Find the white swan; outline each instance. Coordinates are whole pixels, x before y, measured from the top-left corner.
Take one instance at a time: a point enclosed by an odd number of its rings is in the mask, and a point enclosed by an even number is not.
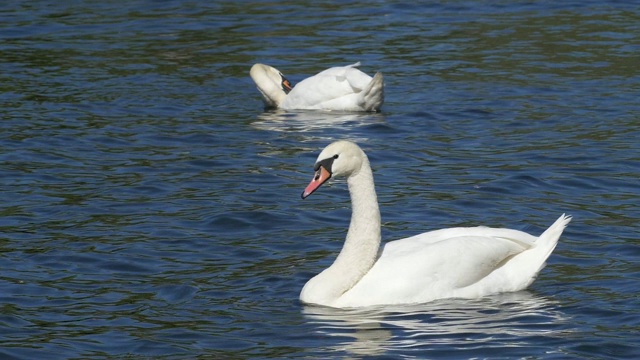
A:
[[[290,110],[329,110],[352,111],[379,111],[384,101],[384,86],[382,73],[377,72],[373,78],[356,68],[360,64],[359,62],[352,65],[341,67],[334,67],[323,71],[314,76],[305,79],[293,87],[280,71],[270,66],[262,64],[254,64],[250,71],[250,76],[256,84],[258,89],[262,94],[266,106]]]
[[[372,173],[367,156],[355,143],[344,141],[337,141],[326,147],[319,156],[315,165],[315,176],[302,193],[303,199],[310,195],[332,176],[346,176],[352,204],[352,217],[344,245],[340,253],[332,265],[308,281],[300,293],[301,302],[341,308],[376,305],[422,303],[441,298],[475,298],[495,293],[518,291],[524,289],[532,283],[556,245],[559,237],[572,217],[563,215],[540,236],[535,237],[521,231],[503,228],[475,227],[442,229],[387,243],[380,252],[381,222]]]

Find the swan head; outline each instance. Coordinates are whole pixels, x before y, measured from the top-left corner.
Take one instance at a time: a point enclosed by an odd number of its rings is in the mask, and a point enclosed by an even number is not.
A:
[[[258,63],[253,65],[250,71],[250,76],[263,96],[266,107],[278,107],[284,100],[286,96],[293,88],[291,84],[280,71],[270,66]]]
[[[362,168],[363,162],[367,159],[365,154],[361,148],[353,142],[340,140],[330,144],[322,151],[318,157],[314,167],[315,174],[312,180],[302,193],[301,197],[304,199],[316,191],[319,187],[333,176],[341,176],[348,177],[356,174]]]

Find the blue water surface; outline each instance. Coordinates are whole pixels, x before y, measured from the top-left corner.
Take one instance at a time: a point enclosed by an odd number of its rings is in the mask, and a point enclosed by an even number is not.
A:
[[[604,1],[532,2],[438,1],[434,2],[232,1],[61,1],[4,2],[0,9],[0,359],[152,358],[156,359],[265,358],[634,359],[640,357],[639,257],[640,141],[640,8],[633,2]],[[323,147],[337,139],[355,140],[366,150],[372,163],[383,220],[383,242],[443,227],[483,225],[514,228],[538,235],[564,212],[574,216],[542,273],[527,291],[472,300],[449,299],[418,305],[342,310],[305,306],[297,298],[305,281],[331,264],[340,249],[349,223],[350,205],[345,182],[337,179],[303,202],[299,194],[311,178],[316,157]],[[289,112],[266,110],[248,73],[253,62],[274,65],[295,83],[326,68],[358,62],[366,73],[384,72],[387,98],[381,113]]]

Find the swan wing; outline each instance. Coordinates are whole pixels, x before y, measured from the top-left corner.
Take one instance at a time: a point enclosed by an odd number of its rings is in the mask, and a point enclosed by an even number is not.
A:
[[[514,256],[530,248],[531,244],[518,238],[482,236],[472,234],[431,241],[416,237],[392,242],[384,247],[376,263],[362,279],[339,299],[341,306],[370,304],[417,303],[445,297],[456,297],[458,292],[477,283],[507,262]]]
[[[419,234],[406,238],[389,242],[386,246],[390,251],[396,248],[401,249],[414,247],[421,247],[445,240],[454,238],[472,236],[472,237],[503,238],[508,238],[520,243],[527,247],[533,245],[538,238],[522,231],[505,228],[495,228],[483,226],[475,227],[461,227],[440,229]]]
[[[359,111],[365,110],[362,91],[369,88],[373,78],[356,68],[359,63],[348,66],[331,68],[323,71],[316,75],[303,80],[294,87],[280,107],[287,109],[313,109]],[[382,89],[382,80],[380,75],[379,85],[377,85],[376,90]]]

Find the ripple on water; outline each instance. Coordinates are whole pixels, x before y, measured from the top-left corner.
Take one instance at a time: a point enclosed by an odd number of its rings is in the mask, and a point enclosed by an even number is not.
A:
[[[632,2],[492,3],[481,2],[377,3],[300,2],[284,4],[225,2],[150,2],[116,6],[111,2],[43,2],[36,6],[14,1],[3,4],[2,100],[0,130],[0,324],[0,357],[18,359],[112,357],[192,358],[294,357],[521,358],[637,358],[637,308],[638,139],[637,8]],[[575,216],[543,270],[529,291],[470,301],[452,300],[403,307],[339,310],[302,306],[297,298],[304,283],[331,263],[342,245],[350,213],[345,181],[332,181],[307,200],[299,199],[320,149],[336,139],[352,139],[365,147],[374,168],[385,241],[443,227],[482,224],[515,228],[538,234],[564,211]],[[328,67],[360,61],[365,72],[384,72],[386,99],[381,114],[266,110],[247,72],[253,62],[271,63],[296,82]]]

